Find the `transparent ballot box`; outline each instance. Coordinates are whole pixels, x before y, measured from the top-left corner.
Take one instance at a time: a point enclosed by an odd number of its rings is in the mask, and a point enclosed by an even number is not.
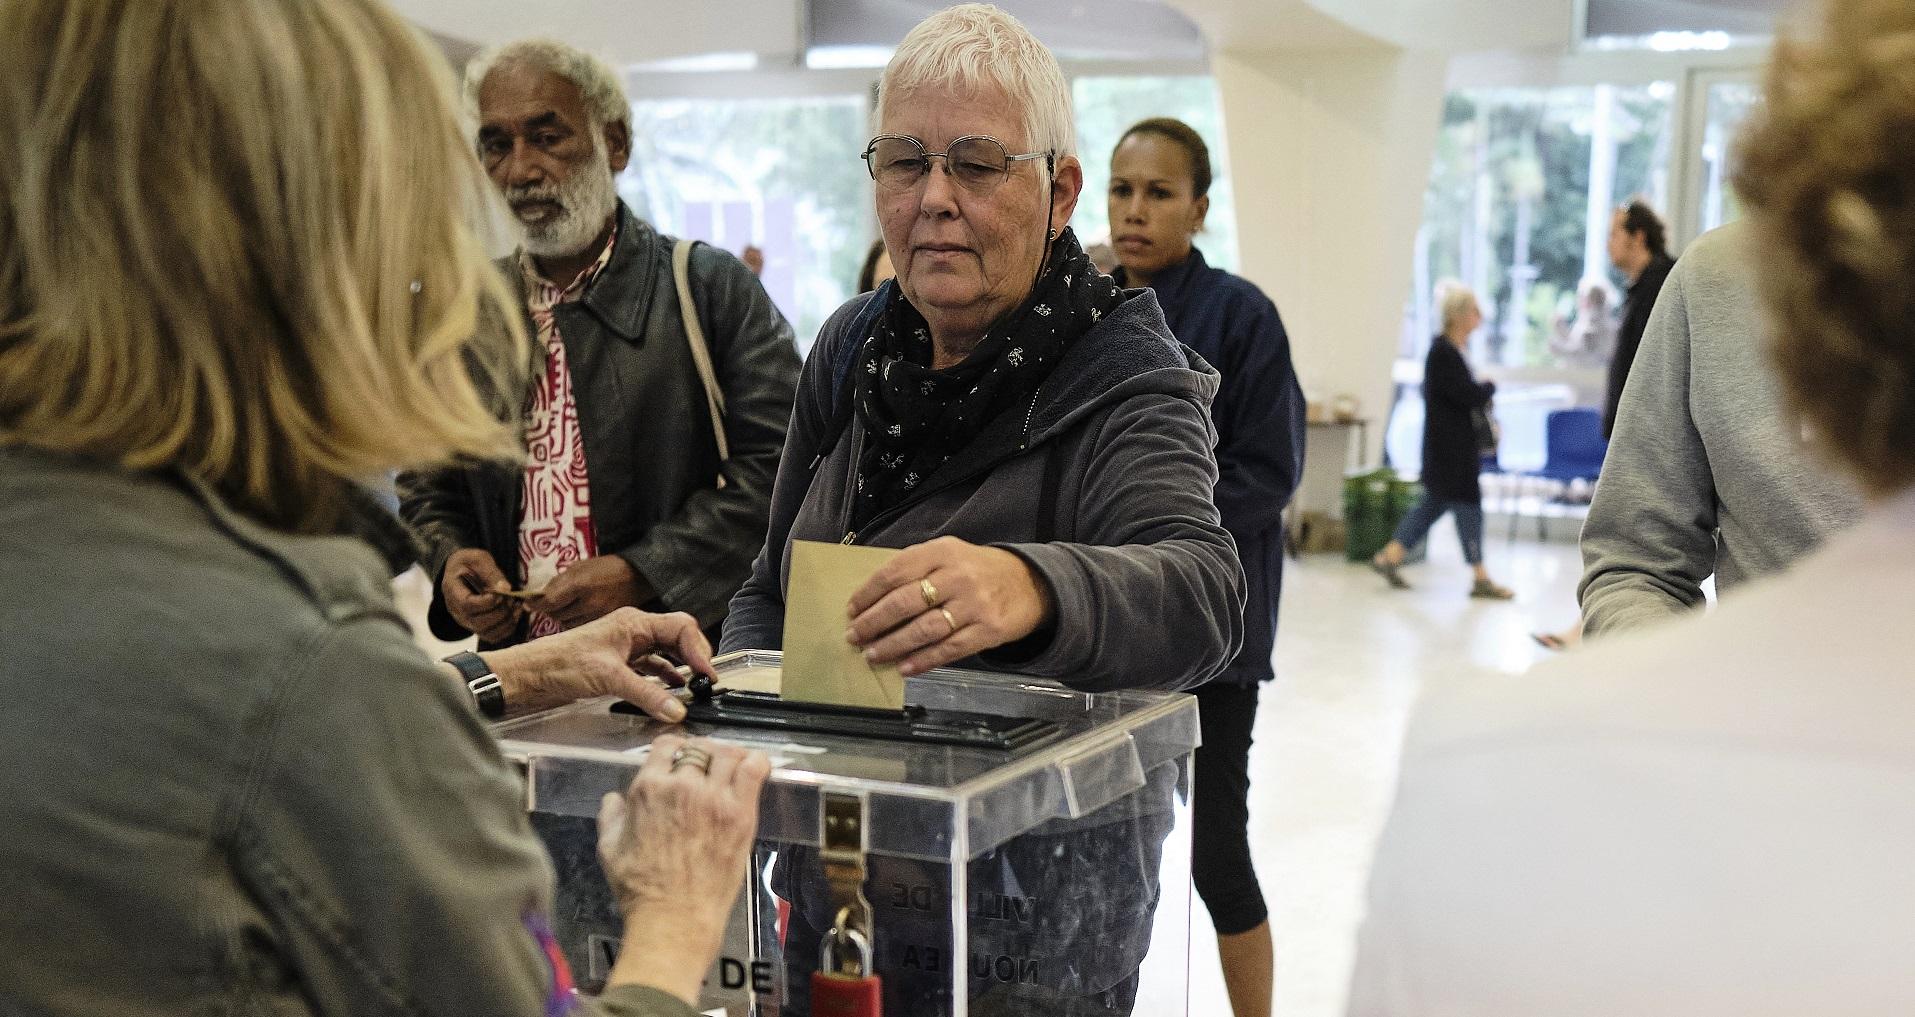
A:
[[[693,716],[683,730],[763,750],[773,758],[751,864],[720,958],[706,979],[701,1007],[733,1017],[811,1017],[812,980],[829,945],[831,971],[862,972],[866,944],[887,1017],[1185,1015],[1190,896],[1188,790],[1198,733],[1196,702],[1187,695],[1149,692],[1087,694],[1021,676],[941,669],[908,681],[905,701],[919,721],[885,733],[811,730],[801,708],[794,726],[754,726]],[[559,880],[554,925],[581,985],[602,982],[617,955],[621,921],[595,854],[595,818],[602,794],[626,787],[657,735],[679,731],[601,699],[505,721],[494,727],[507,755],[523,767],[532,822],[551,851]],[[779,654],[749,650],[717,659],[720,689],[775,677]]]

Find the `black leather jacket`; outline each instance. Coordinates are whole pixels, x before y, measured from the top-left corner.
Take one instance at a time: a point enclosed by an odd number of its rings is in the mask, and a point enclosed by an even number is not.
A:
[[[701,245],[691,255],[691,286],[725,403],[730,456],[722,489],[716,485],[721,466],[703,390],[687,345],[672,270],[673,238],[656,232],[621,203],[619,233],[612,257],[579,300],[559,305],[554,311],[572,375],[587,460],[593,520],[600,554],[617,554],[629,561],[659,595],[654,608],[689,612],[709,629],[724,618],[728,601],[746,578],[766,532],[771,490],[787,428],[799,365],[791,327],[751,272],[729,253]],[[436,592],[429,619],[434,634],[449,640],[467,635],[446,610],[439,584],[449,555],[465,546],[487,549],[516,586],[521,580],[517,548],[522,470],[515,465],[468,464],[400,476],[401,514],[420,536]],[[524,286],[515,258],[504,269],[515,289]],[[535,371],[543,371],[543,350],[535,350]]]

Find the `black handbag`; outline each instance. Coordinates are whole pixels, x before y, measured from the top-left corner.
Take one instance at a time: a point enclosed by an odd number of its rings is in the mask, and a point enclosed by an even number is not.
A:
[[[1487,457],[1496,455],[1500,439],[1500,429],[1490,413],[1489,404],[1470,410],[1470,419],[1477,449],[1480,455]]]

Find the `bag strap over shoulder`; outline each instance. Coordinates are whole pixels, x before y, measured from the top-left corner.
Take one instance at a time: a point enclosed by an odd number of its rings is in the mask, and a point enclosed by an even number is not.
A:
[[[729,447],[724,418],[724,396],[718,385],[711,356],[698,316],[690,285],[689,261],[696,240],[682,239],[675,244],[673,252],[673,270],[683,327],[694,364],[705,392],[721,467],[716,486],[723,489],[725,482],[722,465],[729,461]]]

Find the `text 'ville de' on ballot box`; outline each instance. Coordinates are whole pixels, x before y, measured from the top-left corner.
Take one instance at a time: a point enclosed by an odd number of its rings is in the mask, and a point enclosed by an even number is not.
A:
[[[524,768],[533,823],[553,854],[559,882],[554,921],[574,970],[587,986],[604,978],[616,956],[621,924],[593,849],[600,796],[627,787],[655,736],[680,730],[764,750],[776,764],[762,798],[757,843],[721,957],[708,976],[701,1005],[738,1017],[811,1017],[811,983],[828,938],[837,958],[847,909],[866,906],[871,966],[880,980],[886,1017],[1142,1015],[1176,1017],[1187,1013],[1189,862],[1188,790],[1198,733],[1196,700],[1182,694],[1143,692],[1087,694],[1021,676],[943,669],[909,680],[906,701],[925,722],[906,740],[691,720],[678,728],[651,721],[601,699],[496,724],[503,749]],[[780,667],[776,652],[747,651],[718,658],[719,687],[763,677]],[[1007,738],[948,736],[969,717]]]

